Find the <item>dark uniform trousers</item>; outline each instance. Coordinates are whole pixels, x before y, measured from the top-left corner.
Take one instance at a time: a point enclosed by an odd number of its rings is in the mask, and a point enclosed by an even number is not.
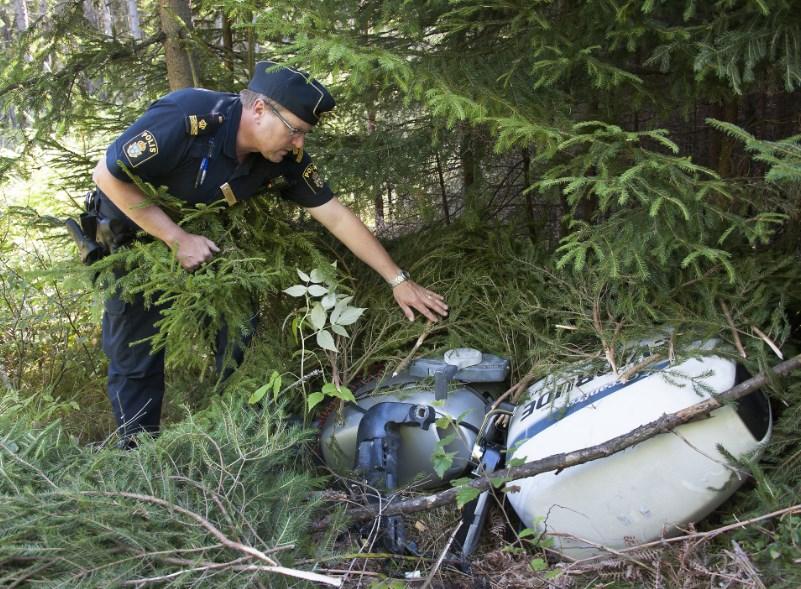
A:
[[[109,359],[107,391],[121,436],[127,438],[141,432],[158,433],[164,393],[164,350],[152,353],[149,341],[139,341],[157,334],[155,323],[161,318],[160,312],[162,308],[154,305],[146,307],[140,294],[131,302],[124,301],[116,294],[106,300],[102,326],[102,348]],[[218,374],[223,382],[243,360],[245,346],[249,343],[250,336],[230,350],[231,361],[227,362],[228,342],[228,331],[224,329],[216,334],[215,363]],[[255,312],[251,322],[251,333],[256,325]]]
[[[102,326],[102,349],[109,358],[107,391],[121,435],[126,437],[142,431],[156,433],[159,427],[164,389],[164,350],[151,354],[150,342],[138,342],[156,334],[155,322],[160,318],[159,308],[153,306],[146,308],[140,294],[131,303],[123,301],[117,293],[106,300]]]

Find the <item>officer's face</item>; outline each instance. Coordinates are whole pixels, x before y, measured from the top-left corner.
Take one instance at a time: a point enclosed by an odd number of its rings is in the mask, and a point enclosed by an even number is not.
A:
[[[311,126],[292,113],[279,106],[275,108],[258,100],[254,106],[254,112],[257,120],[256,147],[264,158],[273,162],[279,162],[289,153],[295,149],[302,149],[305,141],[305,134],[311,130]]]

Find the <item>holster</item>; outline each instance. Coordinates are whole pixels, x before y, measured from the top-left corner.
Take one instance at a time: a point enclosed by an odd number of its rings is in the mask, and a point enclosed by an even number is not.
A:
[[[113,205],[103,203],[103,199],[96,188],[86,194],[84,202],[85,211],[80,215],[80,225],[73,219],[68,219],[65,223],[70,234],[78,247],[82,264],[89,265],[132,241],[137,233],[131,222]]]

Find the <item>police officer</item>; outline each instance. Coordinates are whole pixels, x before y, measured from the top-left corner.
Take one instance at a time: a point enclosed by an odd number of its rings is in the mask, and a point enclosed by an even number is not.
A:
[[[409,320],[413,320],[415,309],[431,321],[448,313],[442,296],[413,282],[405,271],[401,270],[365,225],[334,196],[330,188],[320,179],[314,164],[303,148],[306,135],[336,103],[324,86],[302,72],[267,61],[258,63],[247,89],[235,94],[192,88],[178,90],[158,100],[109,147],[92,176],[98,188],[99,215],[116,228],[106,245],[117,246],[140,229],[169,245],[183,268],[193,272],[221,250],[206,236],[188,233],[171,220],[157,205],[144,206],[145,196],[132,181],[125,169],[151,184],[166,186],[170,194],[192,203],[210,203],[223,198],[231,205],[263,192],[269,182],[283,178],[281,196],[304,207],[342,243],[386,280],[398,305]],[[158,432],[164,386],[164,351],[151,354],[148,343],[130,344],[153,335],[161,309],[145,306],[141,298],[128,303],[114,295],[107,300],[103,320],[103,349],[109,358],[108,394],[124,440],[139,431]]]

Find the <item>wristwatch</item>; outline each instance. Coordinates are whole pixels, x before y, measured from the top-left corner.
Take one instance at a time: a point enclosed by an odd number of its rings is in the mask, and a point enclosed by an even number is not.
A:
[[[387,281],[391,288],[395,289],[394,288],[404,282],[411,279],[410,274],[404,270],[400,270],[397,276],[392,279]]]

